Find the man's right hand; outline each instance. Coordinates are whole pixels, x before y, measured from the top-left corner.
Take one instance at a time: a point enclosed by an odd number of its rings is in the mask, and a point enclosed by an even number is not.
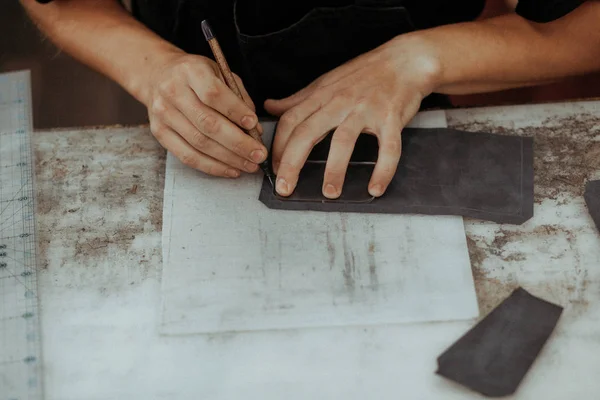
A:
[[[238,85],[245,98],[246,102],[239,98],[229,89],[222,76],[216,63],[209,58],[182,53],[171,58],[152,74],[147,89],[146,104],[148,108],[151,131],[161,145],[171,152],[186,165],[211,175],[232,178],[239,177],[242,170],[251,173],[257,171],[258,165],[267,158],[267,151],[263,144],[256,141],[246,134],[240,127],[250,129],[258,125],[258,121],[254,106],[241,81],[236,75]],[[260,124],[257,128],[262,132]]]
[[[258,169],[257,164],[266,159],[267,151],[263,144],[255,141],[239,127],[261,129],[254,110],[232,92],[223,80],[217,64],[209,58],[187,54],[161,38],[131,16],[118,0],[96,0],[54,1],[48,4],[41,4],[34,0],[20,0],[38,27],[62,49],[77,59],[116,81],[148,108],[152,132],[161,144],[187,165],[212,175],[226,177],[238,177],[242,171],[253,172]],[[252,103],[238,77],[238,85],[248,104]]]

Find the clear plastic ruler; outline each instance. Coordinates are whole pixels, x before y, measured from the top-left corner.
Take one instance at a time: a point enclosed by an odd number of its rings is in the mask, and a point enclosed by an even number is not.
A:
[[[30,77],[28,72],[0,74],[0,400],[39,400],[43,398],[40,321],[38,313],[38,305],[34,184],[34,159],[32,154],[31,139],[32,126]]]

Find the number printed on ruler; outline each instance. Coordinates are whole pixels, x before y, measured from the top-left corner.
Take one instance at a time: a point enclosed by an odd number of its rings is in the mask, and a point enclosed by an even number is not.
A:
[[[0,400],[37,400],[43,398],[41,364],[40,322],[38,312],[34,182],[31,142],[32,125],[29,75],[26,71],[0,75]]]

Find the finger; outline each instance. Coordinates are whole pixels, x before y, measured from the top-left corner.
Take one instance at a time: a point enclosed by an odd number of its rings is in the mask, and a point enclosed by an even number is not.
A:
[[[402,125],[399,123],[388,123],[383,127],[378,136],[379,142],[379,149],[377,162],[369,184],[369,193],[375,197],[379,197],[383,195],[389,184],[394,176],[400,159],[402,143],[401,138],[401,133]]]
[[[210,175],[229,178],[236,178],[240,176],[240,171],[199,152],[190,145],[184,139],[171,129],[163,125],[153,131],[155,136],[161,145],[172,153],[185,165],[206,173]]]
[[[328,132],[340,123],[344,118],[347,111],[338,104],[329,103],[330,105],[316,112],[295,129],[287,143],[280,162],[277,174],[277,182],[276,189],[279,194],[283,196],[287,196],[291,195],[297,184],[299,174],[314,146],[326,137]]]
[[[245,102],[243,98],[239,98],[222,80],[214,79],[207,84],[207,80],[193,74],[189,78],[191,88],[199,99],[205,104],[225,116],[231,121],[240,126],[246,129],[251,129],[257,124],[258,120],[255,112],[250,105]]]
[[[355,62],[351,61],[342,65],[320,77],[304,88],[290,96],[282,99],[269,99],[265,101],[264,106],[266,111],[275,116],[281,116],[290,109],[301,103],[314,93],[318,89],[327,86],[329,86],[349,75],[361,67]]]
[[[253,139],[234,124],[213,109],[202,103],[191,89],[186,91],[182,91],[181,95],[174,99],[174,104],[198,130],[204,134],[240,156],[255,163],[263,162],[266,159],[267,151],[263,144]]]
[[[193,147],[200,152],[205,154],[223,163],[238,169],[252,173],[257,171],[258,165],[239,156],[199,131],[191,123],[181,112],[172,107],[167,114],[166,112],[163,119],[164,124],[180,135]]]
[[[266,111],[272,115],[277,116],[281,116],[290,109],[296,106],[306,99],[315,91],[316,85],[312,84],[290,96],[283,99],[269,99],[265,101],[264,106]]]
[[[280,163],[285,149],[287,148],[290,138],[297,127],[313,114],[323,107],[322,106],[325,102],[315,97],[311,97],[297,106],[291,109],[284,114],[278,122],[273,144],[272,153],[273,165],[277,174],[279,163]]]
[[[322,191],[324,196],[331,199],[336,199],[341,195],[346,175],[347,170],[355,145],[364,125],[357,116],[351,114],[338,126],[333,135],[326,166]]]

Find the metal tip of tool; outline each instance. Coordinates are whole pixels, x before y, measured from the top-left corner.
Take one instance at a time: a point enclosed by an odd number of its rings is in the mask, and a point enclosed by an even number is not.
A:
[[[275,187],[274,179],[275,177],[269,165],[268,161],[265,161],[259,165],[265,176],[269,181],[271,185],[271,186]]]
[[[274,184],[274,180],[272,174],[267,174],[267,179],[268,179],[270,183],[273,188],[275,187]]]
[[[207,41],[211,40],[215,38],[215,36],[207,20],[203,20],[201,23],[201,28],[204,35]]]

